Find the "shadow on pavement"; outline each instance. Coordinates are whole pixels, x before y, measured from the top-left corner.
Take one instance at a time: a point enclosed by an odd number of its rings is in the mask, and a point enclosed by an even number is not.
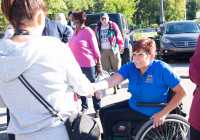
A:
[[[124,83],[126,84],[121,84],[121,88],[128,88],[128,83]]]
[[[0,131],[5,131],[7,128],[7,124],[0,124]]]
[[[1,115],[0,113],[0,117],[5,116],[6,116],[6,113],[2,113]]]
[[[90,113],[88,114],[87,115],[93,118],[95,118],[95,113]]]

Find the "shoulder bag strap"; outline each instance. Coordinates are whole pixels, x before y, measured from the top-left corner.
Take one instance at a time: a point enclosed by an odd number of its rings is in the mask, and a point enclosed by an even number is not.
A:
[[[18,78],[21,82],[32,94],[47,110],[51,113],[53,117],[58,117],[61,121],[61,122],[65,123],[65,121],[58,115],[58,111],[55,110],[42,96],[32,87],[24,77],[23,75],[20,75]]]

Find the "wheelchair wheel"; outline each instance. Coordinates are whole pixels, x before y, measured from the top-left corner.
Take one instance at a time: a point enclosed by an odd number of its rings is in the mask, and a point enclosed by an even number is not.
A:
[[[135,140],[189,140],[190,138],[190,126],[186,119],[181,116],[172,114],[169,114],[166,118],[163,125],[159,126],[160,127],[153,128],[153,119],[147,121],[139,130],[136,136]]]

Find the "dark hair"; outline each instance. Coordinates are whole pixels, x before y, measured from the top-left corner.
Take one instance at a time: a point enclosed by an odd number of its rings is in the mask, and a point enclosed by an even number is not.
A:
[[[14,28],[19,28],[22,26],[28,27],[29,26],[34,26],[35,24],[34,19],[38,11],[40,10],[44,11],[44,12],[46,16],[47,8],[46,3],[42,0],[2,0],[1,5],[2,12],[8,21],[9,22],[13,25]]]
[[[132,52],[136,52],[134,51],[138,52],[142,49],[146,52],[151,55],[151,54],[155,54],[156,49],[156,45],[154,40],[152,39],[143,39],[136,41],[132,48]]]
[[[75,20],[79,20],[80,24],[84,24],[86,20],[87,15],[86,14],[85,12],[81,11],[77,11],[72,13],[73,17]]]
[[[69,16],[74,12],[71,11],[69,11],[68,16]]]

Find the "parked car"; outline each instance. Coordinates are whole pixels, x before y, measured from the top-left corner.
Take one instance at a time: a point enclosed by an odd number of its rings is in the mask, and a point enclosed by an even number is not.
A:
[[[122,61],[122,65],[128,63],[126,62],[130,62],[132,59],[132,46],[134,43],[134,36],[132,35],[130,35],[129,25],[128,24],[126,16],[120,13],[108,13],[110,20],[111,21],[115,22],[118,26],[120,30],[124,40],[124,46],[120,53],[121,55]],[[85,24],[87,26],[88,26],[94,30],[97,25],[100,21],[100,13],[96,14],[87,14],[87,18]]]
[[[170,58],[174,59],[179,58],[188,58],[192,56],[196,48],[196,46],[197,40],[200,34],[200,28],[197,22],[196,21],[192,21],[186,20],[184,21],[174,21],[168,22],[166,23],[162,32],[160,31],[156,32],[160,35],[161,35],[160,42],[160,46],[157,51],[158,57],[158,58],[162,60],[166,60]]]

